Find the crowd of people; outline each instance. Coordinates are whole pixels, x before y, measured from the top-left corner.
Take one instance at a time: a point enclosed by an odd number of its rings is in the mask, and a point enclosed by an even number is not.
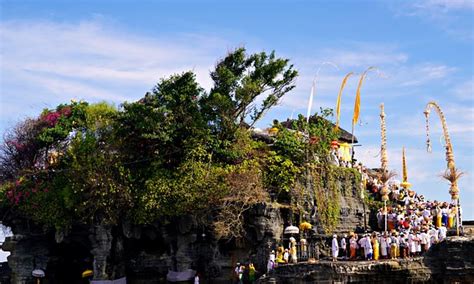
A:
[[[410,258],[418,256],[429,250],[432,245],[442,241],[446,238],[448,230],[456,227],[457,220],[461,220],[461,208],[453,203],[424,200],[424,196],[410,189],[409,184],[401,184],[397,181],[391,181],[389,185],[389,200],[386,207],[381,207],[376,214],[377,222],[375,230],[371,233],[357,234],[353,232],[340,236],[334,235],[331,243],[332,261],[340,259],[347,260],[370,260],[402,258]],[[355,168],[360,171],[366,192],[373,200],[381,200],[380,192],[383,184],[377,179],[377,175],[372,173],[360,163],[354,166],[343,162],[342,166]],[[288,248],[278,247],[277,252],[273,251],[270,255],[267,270],[271,270],[280,263],[293,263],[297,262],[296,241],[291,237]],[[306,251],[306,239],[301,239],[298,248]],[[334,146],[334,151],[340,148]],[[456,217],[456,207],[459,211]],[[332,152],[336,157],[336,151]],[[344,158],[336,161],[344,161]]]
[[[338,236],[334,234],[331,243],[332,261],[345,260],[377,260],[382,259],[413,258],[421,255],[429,250],[431,246],[445,240],[449,229],[459,228],[462,223],[462,211],[459,204],[444,202],[425,200],[424,196],[416,193],[407,181],[403,182],[392,180],[388,183],[389,194],[388,192],[389,201],[376,212],[377,223],[372,226],[373,231],[360,234],[352,232]],[[376,171],[368,169],[360,163],[356,164],[349,150],[349,144],[341,144],[336,141],[331,142],[330,163],[336,166],[354,168],[361,172],[363,185],[363,193],[369,196],[373,201],[381,201],[381,191],[384,185],[378,178],[379,176]],[[297,263],[297,256],[308,256],[308,241],[302,238],[297,246],[295,238],[291,238],[287,249],[281,246],[271,251],[267,265],[268,273],[280,264]],[[319,248],[316,244],[312,249],[311,257],[305,259],[309,262],[319,260]]]
[[[410,185],[395,180],[389,183],[388,206],[379,208],[377,215],[377,231],[360,235],[350,232],[348,239],[346,234],[338,240],[338,236],[334,234],[331,248],[334,262],[339,256],[345,259],[353,260],[362,258],[368,260],[374,260],[392,258],[403,258],[419,256],[424,252],[428,251],[431,245],[442,241],[446,238],[448,230],[456,227],[457,220],[461,220],[461,207],[453,203],[424,200],[424,196],[410,189]],[[383,185],[377,178],[377,174],[371,174],[368,169],[360,163],[354,167],[360,172],[368,194],[375,200],[381,200],[380,192]],[[456,207],[459,211],[456,217]]]
[[[240,284],[245,283],[255,283],[256,279],[256,275],[258,272],[255,268],[254,264],[250,262],[247,267],[244,265],[238,262],[235,267],[234,270],[234,276],[235,282]]]
[[[396,231],[379,233],[379,232],[366,233],[361,235],[351,232],[349,236],[345,235],[339,239],[337,235],[333,235],[331,250],[332,250],[332,260],[337,261],[339,257],[345,260],[359,260],[357,259],[371,260],[405,258],[410,258],[418,256],[427,251],[434,244],[443,241],[446,237],[446,227],[441,227],[438,229],[432,228],[426,232],[424,231],[419,232],[415,231],[399,232]]]

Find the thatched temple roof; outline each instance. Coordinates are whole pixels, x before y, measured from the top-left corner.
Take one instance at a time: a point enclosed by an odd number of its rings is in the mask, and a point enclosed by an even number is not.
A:
[[[338,140],[343,142],[350,143],[352,142],[352,139],[353,135],[347,131],[342,128],[339,128],[339,135]],[[336,125],[326,119],[318,116],[311,116],[309,122],[311,123],[315,123],[319,119],[323,119],[327,121],[334,127]],[[297,120],[292,120],[288,119],[287,121],[280,123],[284,126],[288,128],[291,128],[292,123]],[[358,139],[354,136],[353,144],[354,143],[358,143]]]

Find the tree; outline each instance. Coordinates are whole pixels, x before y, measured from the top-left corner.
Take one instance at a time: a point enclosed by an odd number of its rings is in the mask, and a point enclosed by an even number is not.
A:
[[[200,103],[207,120],[212,126],[215,133],[220,133],[219,138],[231,140],[236,128],[247,123],[252,126],[272,107],[276,105],[280,98],[295,87],[294,82],[298,72],[293,69],[293,65],[288,65],[289,60],[276,57],[274,51],[269,54],[262,52],[248,56],[243,48],[238,48],[216,64],[215,70],[211,72],[211,77],[214,81],[214,85],[209,94],[201,99]]]
[[[126,161],[151,160],[166,165],[170,168],[177,166],[184,155],[183,151],[192,146],[191,140],[201,140],[206,132],[206,126],[202,117],[198,103],[198,99],[204,92],[195,80],[195,76],[191,71],[181,74],[172,76],[166,79],[162,79],[145,97],[137,102],[123,104],[124,110],[118,118],[118,123],[116,127],[118,132],[118,138],[122,140],[122,152]]]

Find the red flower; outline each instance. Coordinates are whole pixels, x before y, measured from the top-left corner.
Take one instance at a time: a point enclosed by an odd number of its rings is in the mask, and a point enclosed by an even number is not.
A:
[[[72,111],[71,107],[67,106],[68,107],[65,107],[60,110],[61,114],[62,115],[66,117],[69,117],[71,115]]]
[[[42,120],[46,122],[50,127],[54,127],[56,124],[58,119],[60,118],[61,114],[57,112],[50,112],[42,116]]]

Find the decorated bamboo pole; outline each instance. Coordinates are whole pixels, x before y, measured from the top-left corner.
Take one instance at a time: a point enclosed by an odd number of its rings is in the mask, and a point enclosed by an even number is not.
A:
[[[385,117],[384,106],[383,102],[380,106],[381,111],[380,115],[381,121],[381,166],[383,171],[386,171],[388,168],[388,161],[386,143],[386,130]]]
[[[388,161],[386,143],[386,130],[385,117],[384,106],[383,102],[380,106],[381,112],[380,111],[381,127],[381,166],[382,176],[387,175],[388,173]],[[382,199],[384,202],[385,228],[385,232],[387,232],[387,220],[388,216],[387,208],[386,204],[389,198],[388,197],[389,192],[388,187],[388,180],[382,179],[381,181],[383,182],[381,191],[380,191]]]
[[[447,169],[443,177],[451,183],[449,192],[452,200],[455,204],[456,216],[456,234],[459,235],[459,230],[460,224],[458,208],[459,202],[459,191],[457,183],[458,179],[464,174],[456,168],[454,158],[451,141],[449,135],[445,117],[440,107],[436,102],[433,101],[428,103],[426,107],[424,112],[426,119],[427,143],[427,148],[428,152],[431,152],[431,142],[429,134],[429,118],[430,112],[432,108],[436,111],[440,118],[443,130],[443,134],[445,141]]]

